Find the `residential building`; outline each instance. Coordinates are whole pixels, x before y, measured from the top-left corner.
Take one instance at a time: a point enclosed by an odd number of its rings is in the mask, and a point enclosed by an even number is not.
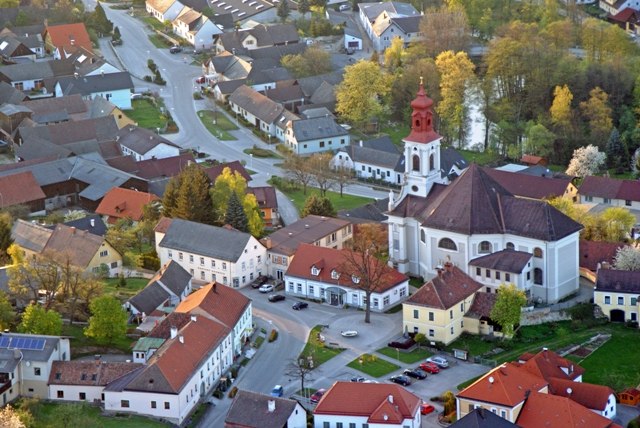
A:
[[[108,270],[109,276],[116,276],[120,273],[122,266],[122,257],[103,237],[84,231],[80,231],[62,224],[58,224],[55,229],[51,230],[39,225],[21,220],[17,220],[14,224],[12,232],[12,237],[15,243],[30,257],[49,257],[63,264],[68,262],[72,265],[83,270],[88,273],[98,273],[106,266]]]
[[[105,236],[107,230],[107,226],[99,215],[91,215],[78,219],[72,220],[62,223],[69,227],[73,227],[81,231],[85,231],[98,236]],[[54,231],[56,225],[46,226]]]
[[[582,382],[582,376],[585,370],[579,365],[570,360],[564,358],[547,348],[543,348],[537,354],[525,353],[519,356],[517,362],[524,370],[534,375],[542,378],[549,382],[553,379],[569,380],[573,382]]]
[[[535,199],[550,199],[558,197],[564,197],[570,199],[574,202],[578,202],[578,190],[571,178],[554,178],[553,176],[541,177],[513,172],[503,171],[495,169],[485,168],[486,173],[508,191],[514,195],[519,197]]]
[[[92,55],[93,51],[92,44],[84,23],[74,23],[72,24],[66,24],[46,26],[43,34],[46,52],[52,54],[57,60],[66,58],[79,49]]]
[[[451,428],[517,428],[517,425],[501,417],[496,414],[481,407],[475,409],[471,412],[466,414],[463,418],[458,420],[449,426]]]
[[[568,398],[551,394],[532,391],[526,399],[526,403],[519,414],[516,423],[520,428],[537,428],[543,425],[570,428],[590,427],[597,428],[621,428],[619,425],[591,410]]]
[[[89,118],[95,118],[108,116],[112,116],[116,121],[118,129],[121,129],[127,126],[135,125],[135,122],[126,115],[123,110],[100,95],[90,100],[85,101],[88,105],[87,116]]]
[[[145,7],[147,12],[163,23],[167,21],[172,22],[182,10],[184,6],[179,0],[147,0],[145,3]]]
[[[44,24],[34,24],[36,25],[24,26],[18,26],[4,27],[0,32],[0,36],[5,36],[12,37],[30,49],[31,51],[35,53],[37,58],[41,58],[45,56],[44,42],[42,35],[44,28]]]
[[[420,37],[419,24],[421,17],[420,13],[410,4],[400,2],[392,1],[390,2],[364,3],[358,3],[359,18],[366,33],[372,41],[373,48],[377,51],[380,52],[389,47],[393,38],[397,37],[401,37],[406,45],[410,42]]]
[[[2,210],[13,206],[22,205],[28,207],[30,215],[46,215],[45,204],[45,200],[46,196],[39,185],[33,174],[29,171],[25,171],[10,176],[0,177],[0,206]]]
[[[88,105],[78,93],[73,95],[24,101],[22,104],[32,112],[31,119],[38,124],[47,124],[67,121],[72,120],[80,120],[88,117]]]
[[[217,179],[223,172],[228,167],[230,171],[233,174],[237,173],[244,178],[247,183],[252,180],[251,175],[247,171],[240,161],[232,161],[228,162],[219,163],[215,165],[208,167],[204,169],[207,174],[209,178],[211,183],[215,183]]]
[[[216,48],[218,55],[224,51],[231,52],[235,52],[239,54],[244,50],[252,50],[267,47],[295,44],[299,43],[299,35],[296,28],[293,24],[281,24],[269,25],[259,24],[249,29],[234,31],[222,34],[216,42]],[[262,3],[258,2],[255,6],[256,7]]]
[[[554,395],[568,398],[585,407],[595,413],[612,420],[616,417],[617,411],[615,391],[608,386],[579,382],[574,382],[562,379],[552,378],[549,382],[549,392]]]
[[[0,36],[0,56],[7,61],[10,62],[35,61],[37,54],[24,43],[14,36],[7,35],[5,36]]]
[[[116,73],[103,73],[98,75],[94,75],[63,77],[58,80],[55,86],[55,93],[56,97],[68,95],[79,94],[86,100],[101,96],[121,109],[128,110],[132,109],[131,100],[131,94],[134,88],[130,73],[125,71]]]
[[[527,252],[509,249],[499,251],[476,258],[469,262],[469,276],[484,285],[487,293],[496,293],[501,284],[513,284],[520,290],[524,291],[527,296],[531,296],[531,289],[536,280],[539,284],[542,280],[535,277],[542,274],[541,269],[536,270],[532,267],[533,261],[533,255]]]
[[[315,428],[334,428],[352,426],[378,426],[404,428],[406,427],[417,428],[421,426],[420,406],[422,399],[399,385],[382,383],[370,383],[344,382],[338,381],[325,393],[313,411]]]
[[[275,102],[251,88],[244,85],[234,91],[228,99],[229,105],[234,113],[238,114],[253,126],[263,132],[271,136],[276,136],[276,120],[282,115],[284,108],[282,105]]]
[[[340,250],[301,243],[296,250],[295,255],[284,276],[285,290],[287,295],[317,300],[330,305],[341,307],[346,305],[350,307],[363,308],[367,305],[367,294],[359,285],[362,279],[356,271],[346,263],[345,253],[351,250],[344,249]],[[379,281],[370,294],[370,309],[375,312],[383,312],[403,301],[409,296],[408,277],[386,265]],[[362,260],[362,256],[356,253],[353,257],[357,261]],[[370,261],[374,265],[380,262],[376,261]]]
[[[55,336],[7,333],[3,333],[0,337],[0,394],[2,394],[2,406],[21,396],[45,399],[49,396],[47,383],[55,361],[69,361],[71,355],[69,339]]]
[[[638,321],[638,314],[640,311],[638,304],[638,296],[640,296],[640,272],[609,269],[599,269],[597,273],[597,278],[594,291],[594,303],[599,306],[603,313],[613,322]]]
[[[52,97],[55,92],[55,84],[58,79],[67,76],[72,76],[75,70],[73,64],[68,61],[58,61],[53,60],[41,62],[29,62],[3,66],[0,70],[0,80],[10,84],[16,89],[25,92],[31,100],[40,97]]]
[[[448,186],[448,178],[442,174],[440,146],[441,138],[433,128],[432,100],[428,98],[422,84],[412,104],[412,131],[404,140],[405,166],[405,178],[400,195],[390,194],[388,218],[390,262],[401,272],[426,277],[435,273],[436,267],[450,261],[468,274],[474,269],[470,264],[474,259],[506,249],[533,254],[533,283],[530,289],[531,298],[553,303],[577,290],[579,273],[578,248],[579,232],[582,226],[543,201],[517,197],[502,186],[478,165],[471,165]]]
[[[637,35],[639,31],[640,23],[640,11],[628,7],[621,10],[616,14],[607,16],[608,21],[618,26],[627,32],[633,34]]]
[[[622,207],[636,210],[640,209],[640,183],[636,180],[621,180],[597,176],[586,176],[578,190],[580,199],[580,203],[591,203]]]
[[[155,230],[156,249],[162,265],[173,259],[189,272],[194,279],[204,281],[217,281],[226,286],[237,288],[244,287],[266,271],[266,250],[258,240],[249,234],[231,228],[211,226],[180,219],[172,219],[162,218]]]
[[[108,191],[96,209],[96,213],[103,216],[105,220],[108,224],[115,224],[118,220],[125,219],[131,220],[134,222],[138,222],[142,220],[144,207],[154,202],[160,203],[160,199],[156,196],[149,193],[115,187]]]
[[[580,240],[579,245],[579,255],[581,275],[585,276],[590,279],[595,283],[596,279],[596,273],[600,268],[607,269],[614,265],[616,256],[619,249],[624,248],[625,244],[612,242],[596,241]]]
[[[267,257],[266,274],[281,281],[296,253],[298,246],[302,243],[337,249],[343,249],[345,243],[353,238],[353,231],[351,223],[347,220],[321,216],[310,215],[274,232],[260,241],[267,248]]]
[[[295,120],[287,123],[287,129],[285,135],[285,143],[295,154],[302,155],[306,155],[321,152],[332,151],[347,147],[350,143],[350,136],[347,130],[336,122],[334,118],[330,117],[315,117],[315,118]]]
[[[401,151],[396,147],[388,136],[383,136],[378,138],[365,141],[361,140],[357,143],[339,149],[332,159],[331,164],[333,168],[345,168],[353,171],[357,177],[365,179],[371,178],[384,181],[392,184],[401,185],[404,172],[404,158]]]
[[[259,187],[247,187],[246,192],[255,196],[260,214],[265,226],[272,227],[280,224],[280,220],[278,210],[278,204],[276,194],[276,190],[270,186],[263,186]]]
[[[136,161],[140,161],[180,156],[180,147],[163,137],[153,131],[136,126],[132,125],[121,128],[117,134],[116,139],[124,155],[132,156]]]
[[[234,399],[226,415],[224,428],[260,428],[264,427],[303,428],[307,428],[307,414],[305,410],[298,401],[292,399],[277,397],[259,393],[243,390],[239,390]]]
[[[185,40],[197,49],[208,49],[213,47],[215,37],[223,32],[215,23],[202,13],[191,8],[186,5],[178,14],[178,15],[172,22],[173,32]]]
[[[610,15],[617,15],[627,9],[640,10],[640,1],[636,0],[599,0],[598,3],[599,7]]]

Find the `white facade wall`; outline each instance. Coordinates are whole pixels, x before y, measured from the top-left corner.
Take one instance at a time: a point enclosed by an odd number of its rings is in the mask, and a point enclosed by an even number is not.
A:
[[[120,146],[124,154],[127,155],[132,156],[138,161],[144,160],[159,159],[178,156],[180,152],[179,148],[174,146],[163,143],[160,143],[146,153],[139,153],[134,151],[128,147],[121,145]]]
[[[640,210],[640,201],[625,200],[619,199],[613,199],[591,196],[584,195],[580,194],[580,203],[587,204],[598,204],[609,205],[612,207],[621,207],[636,210]]]
[[[101,67],[86,74],[86,76],[94,76],[102,74],[106,74],[117,73],[123,71],[118,69],[112,65],[108,63],[104,63]]]
[[[176,1],[163,13],[154,9],[152,5],[148,1],[146,4],[146,9],[148,13],[149,13],[161,22],[163,22],[167,20],[172,21],[176,18],[184,6],[178,1]]]
[[[89,100],[93,99],[98,96],[101,96],[119,108],[123,110],[129,110],[132,108],[131,103],[131,89],[119,89],[117,90],[108,91],[102,92],[96,92],[86,96],[84,94],[82,99]],[[63,95],[60,85],[56,82],[55,91],[55,97],[62,97]]]
[[[319,414],[314,414],[314,428],[338,428],[338,423],[342,423],[342,427],[345,428],[349,427],[351,423],[355,423],[355,426],[359,428],[367,424],[368,416],[329,415]],[[406,419],[398,424],[381,424],[369,423],[368,428],[421,428],[421,415],[419,411],[417,411],[413,419]],[[328,427],[325,426],[325,422],[329,423]]]
[[[288,127],[285,137],[285,142],[290,149],[295,153],[299,155],[304,155],[323,152],[336,150],[348,146],[350,143],[350,137],[348,133],[338,136],[298,142],[296,138],[293,134],[292,129]]]
[[[92,404],[95,400],[102,402],[102,395],[104,387],[102,386],[80,385],[49,385],[49,399],[59,401],[74,401],[72,402],[85,401]],[[80,396],[81,392],[85,394],[85,398],[81,400]],[[58,393],[62,391],[63,397],[59,397]]]
[[[614,394],[610,394],[609,396],[604,410],[600,410],[590,409],[600,415],[607,418],[612,420],[616,417],[617,413],[617,403]]]
[[[35,89],[39,84],[42,88],[44,84],[44,83],[42,79],[38,79],[40,80],[35,80],[15,81],[11,82],[11,84],[14,88],[19,89],[23,91],[29,91]]]
[[[363,46],[362,40],[361,38],[352,36],[345,33],[344,38],[344,48],[347,49],[363,50]]]
[[[252,313],[252,303],[250,302],[248,307],[243,314],[234,327],[232,333],[232,339],[233,355],[239,355],[242,350],[242,346],[247,339],[251,335],[253,330]]]

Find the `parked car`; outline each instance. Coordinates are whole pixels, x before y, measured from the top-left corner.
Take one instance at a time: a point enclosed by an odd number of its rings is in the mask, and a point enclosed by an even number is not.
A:
[[[266,293],[273,292],[275,288],[273,284],[265,284],[259,287],[259,292],[262,293]]]
[[[421,379],[426,379],[427,375],[425,372],[418,368],[414,369],[407,369],[403,371],[404,375],[408,376],[413,378],[423,380]]]
[[[281,385],[275,385],[273,389],[272,390],[270,395],[276,397],[282,397],[283,395],[283,386]]]
[[[251,287],[255,289],[258,288],[259,288],[263,285],[268,281],[268,277],[263,275],[260,275],[262,276],[258,276],[251,284]]]
[[[353,382],[362,382],[362,383],[366,381],[366,378],[359,376],[355,376],[350,379],[352,383]]]
[[[173,54],[179,53],[183,50],[182,49],[180,46],[172,46],[169,50],[170,53]]]
[[[427,358],[426,362],[430,362],[435,364],[440,368],[448,368],[449,364],[447,359],[441,356],[434,356]]]
[[[308,303],[299,301],[300,302],[296,302],[292,307],[293,310],[300,310],[304,309],[308,307]]]
[[[206,83],[206,77],[204,76],[200,76],[195,79],[195,82],[199,84],[203,84]]]
[[[276,302],[285,300],[285,296],[281,294],[272,294],[268,296],[268,300],[271,302]]]
[[[310,400],[311,403],[318,403],[327,390],[325,389],[319,389],[311,395]]]
[[[398,375],[390,377],[390,381],[404,386],[408,386],[412,383],[410,379],[406,376],[402,375]]]
[[[422,403],[420,407],[420,411],[422,415],[430,414],[431,413],[435,410],[434,406],[427,403]]]
[[[113,39],[112,38],[111,43],[113,46],[118,46],[123,44],[122,39]]]
[[[424,371],[431,374],[436,374],[440,372],[440,370],[438,366],[434,363],[430,362],[424,362],[420,364],[419,368]]]
[[[350,5],[346,4],[344,4],[339,6],[339,11],[347,11],[351,9]]]

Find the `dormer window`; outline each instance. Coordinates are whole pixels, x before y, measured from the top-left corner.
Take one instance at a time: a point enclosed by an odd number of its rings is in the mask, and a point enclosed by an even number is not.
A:
[[[316,266],[312,266],[311,270],[311,274],[314,276],[318,276],[320,272],[320,268],[319,270]]]
[[[332,270],[331,274],[331,278],[336,280],[339,279],[340,275],[340,273],[334,269],[335,270]]]
[[[351,279],[354,284],[358,284],[360,281],[360,277],[356,276],[357,275],[352,275]]]

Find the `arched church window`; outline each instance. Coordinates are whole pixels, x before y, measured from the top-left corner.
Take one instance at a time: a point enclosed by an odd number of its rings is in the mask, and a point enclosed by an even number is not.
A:
[[[492,246],[490,242],[488,241],[482,241],[479,245],[479,253],[491,253],[492,249]]]
[[[420,159],[419,155],[415,154],[417,155],[413,155],[412,160],[412,170],[415,171],[419,171],[420,169]]]
[[[543,283],[543,273],[542,269],[538,268],[535,268],[534,271],[534,283],[538,285],[542,285]]]
[[[449,238],[444,238],[439,241],[438,246],[440,248],[450,250],[457,251],[457,246],[454,241]]]
[[[534,249],[533,254],[535,258],[542,258],[543,256],[543,252],[541,248],[537,247],[535,248]]]
[[[508,242],[506,245],[506,249],[509,250],[515,250],[515,246],[512,242]]]
[[[426,239],[426,235],[424,230],[421,230],[420,233],[420,238],[421,242],[425,243]]]
[[[435,157],[433,153],[429,155],[429,169],[430,171],[434,170],[435,166]]]

